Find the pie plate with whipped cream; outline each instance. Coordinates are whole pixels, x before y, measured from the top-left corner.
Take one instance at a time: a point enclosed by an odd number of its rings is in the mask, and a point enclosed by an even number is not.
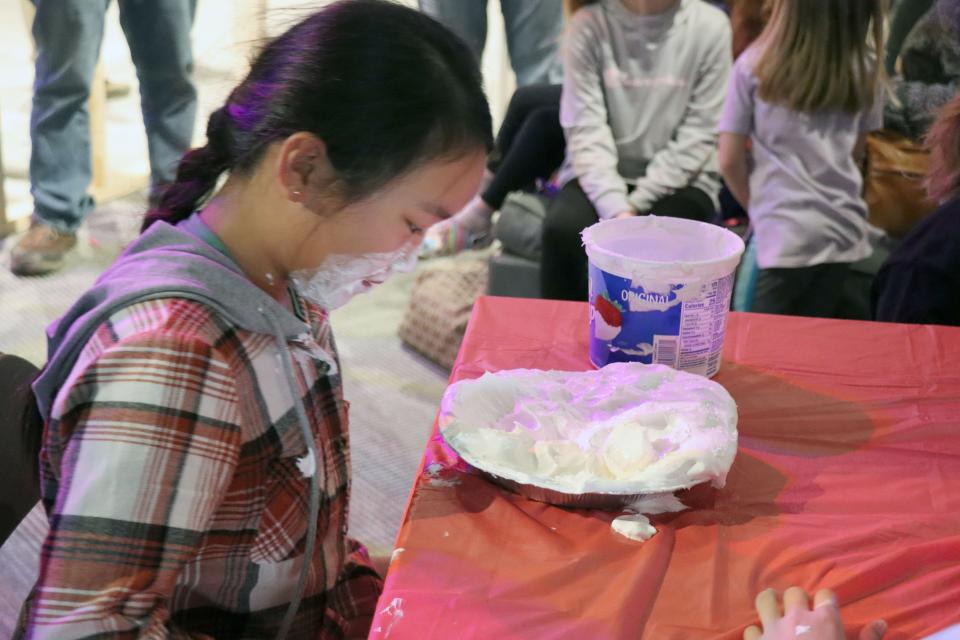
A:
[[[439,419],[440,432],[447,443],[463,460],[508,488],[530,498],[562,506],[613,509],[629,505],[644,495],[668,493],[708,482],[722,488],[737,451],[737,409],[734,400],[722,386],[706,378],[660,365],[616,363],[595,371],[573,372],[520,369],[485,374],[479,379],[460,381],[450,386],[444,396]]]

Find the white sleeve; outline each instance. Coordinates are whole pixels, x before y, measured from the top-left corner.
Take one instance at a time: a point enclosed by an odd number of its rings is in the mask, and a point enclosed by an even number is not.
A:
[[[566,135],[568,151],[574,171],[584,192],[596,209],[601,219],[607,219],[631,208],[627,196],[627,185],[618,172],[618,154],[613,134],[610,128],[604,96],[602,58],[600,48],[604,39],[597,32],[589,11],[581,10],[572,18],[564,43],[564,77],[561,102],[560,119]]]
[[[724,21],[716,37],[712,37],[702,56],[690,102],[687,106],[683,120],[676,129],[669,143],[652,157],[644,176],[637,181],[636,188],[630,196],[630,202],[637,211],[647,211],[655,201],[677,190],[688,186],[709,164],[716,154],[717,128],[726,93],[732,62],[732,36],[729,22]]]

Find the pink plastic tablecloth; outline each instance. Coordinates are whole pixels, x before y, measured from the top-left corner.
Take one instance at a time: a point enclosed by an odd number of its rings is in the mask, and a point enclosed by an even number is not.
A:
[[[434,432],[412,492],[370,638],[447,638],[460,640],[649,638],[654,639],[739,638],[745,626],[755,621],[752,600],[763,588],[797,584],[812,590],[826,586],[838,592],[849,632],[879,616],[890,622],[892,640],[914,639],[960,622],[960,333],[959,329],[731,314],[722,369],[716,378],[739,402],[740,449],[725,489],[696,488],[683,497],[690,510],[653,519],[660,533],[642,545],[618,536],[609,529],[615,513],[559,509],[508,493],[466,469]],[[478,301],[452,380],[510,368],[588,370],[586,304],[485,298]]]

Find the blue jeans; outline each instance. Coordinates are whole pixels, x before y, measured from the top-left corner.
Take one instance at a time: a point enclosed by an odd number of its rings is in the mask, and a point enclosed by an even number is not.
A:
[[[562,0],[500,0],[501,10],[504,16],[508,49],[512,66],[520,86],[539,83],[558,84],[562,79],[560,62],[558,52],[563,25]],[[420,9],[435,18],[463,38],[479,60],[482,56],[487,33],[487,0],[419,0]]]
[[[32,30],[37,49],[36,70],[31,120],[32,154],[30,164],[31,191],[34,199],[35,218],[62,231],[74,232],[94,204],[87,191],[91,178],[91,147],[87,103],[95,67],[99,57],[104,30],[105,13],[111,0],[33,0],[36,12]],[[192,81],[193,64],[190,36],[197,0],[121,0],[119,6],[121,23],[139,79],[142,111],[147,137],[151,169],[151,192],[173,181],[180,157],[190,147],[197,110],[197,93]]]

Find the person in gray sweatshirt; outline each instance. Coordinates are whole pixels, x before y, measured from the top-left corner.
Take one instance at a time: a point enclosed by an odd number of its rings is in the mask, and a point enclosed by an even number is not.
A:
[[[652,214],[710,221],[715,215],[720,183],[716,161],[716,128],[723,104],[732,60],[730,23],[723,11],[701,0],[602,0],[590,3],[576,2],[564,43],[564,77],[560,116],[567,140],[567,156],[558,178],[563,186],[549,207],[544,227],[541,281],[544,298],[582,300],[587,296],[587,264],[580,237],[581,230],[601,219]]]
[[[344,0],[314,13],[265,46],[246,77],[208,121],[206,144],[183,157],[175,181],[146,219],[143,233],[49,331],[49,361],[33,386],[36,413],[24,426],[39,460],[42,500],[51,526],[39,560],[39,578],[22,612],[15,638],[314,638],[326,640],[367,636],[382,583],[362,546],[346,536],[350,480],[349,412],[341,384],[340,367],[328,312],[416,261],[423,230],[461,207],[476,191],[492,141],[491,119],[477,63],[465,43],[423,13],[383,0]]]

